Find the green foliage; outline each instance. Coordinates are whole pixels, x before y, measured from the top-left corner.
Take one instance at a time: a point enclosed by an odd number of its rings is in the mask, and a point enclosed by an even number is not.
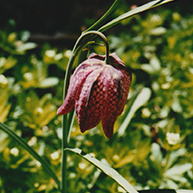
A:
[[[32,49],[36,47],[36,44],[32,42],[25,42],[28,40],[30,33],[26,31],[20,34],[18,34],[15,32],[8,33],[4,31],[0,31],[0,48],[5,51],[11,54],[15,54],[20,55],[24,54],[26,51]]]
[[[129,20],[127,24],[123,23],[123,27],[120,31],[120,36],[110,36],[111,48],[120,55],[125,63],[134,70],[133,91],[140,85],[150,88],[152,93],[151,98],[148,103],[138,110],[126,132],[132,132],[129,130],[136,129],[144,131],[144,136],[148,136],[152,138],[152,148],[148,156],[145,160],[147,161],[147,172],[142,168],[135,168],[135,172],[140,174],[134,179],[140,179],[140,175],[147,179],[146,182],[142,179],[141,183],[148,188],[177,188],[181,187],[192,188],[192,158],[191,150],[192,151],[192,124],[192,69],[193,65],[192,54],[192,27],[193,17],[183,18],[176,12],[172,13],[168,10],[163,10],[158,13],[148,13],[146,19],[137,16]],[[124,34],[127,28],[129,23],[131,23],[130,34]],[[127,133],[125,137],[129,134]],[[144,175],[149,177],[144,177]]]
[[[70,146],[82,149],[98,159],[114,168],[137,189],[170,188],[176,189],[181,188],[193,189],[193,132],[192,128],[193,122],[192,116],[193,112],[193,54],[192,50],[193,24],[193,17],[186,18],[170,10],[160,9],[122,21],[117,34],[108,36],[111,51],[115,51],[127,66],[133,70],[133,80],[128,102],[123,113],[119,118],[115,127],[115,134],[111,140],[107,140],[103,135],[100,125],[84,134],[80,133],[76,119],[72,128]],[[49,46],[41,48],[35,48],[35,44],[27,42],[29,35],[28,31],[20,33],[0,30],[0,37],[0,116],[0,121],[6,123],[14,132],[20,136],[36,151],[45,159],[58,177],[60,179],[61,145],[61,117],[56,115],[56,111],[62,102],[62,92],[63,78],[69,56],[70,50],[60,51]],[[35,192],[57,192],[57,183],[44,171],[39,163],[32,157],[14,140],[0,130],[0,192],[28,193]],[[122,188],[111,179],[86,161],[74,154],[68,154],[68,192],[123,192]],[[137,98],[142,88],[147,90],[141,99]],[[102,48],[97,47],[96,50],[104,52]],[[123,129],[123,122],[127,120]],[[133,113],[128,116],[131,109]],[[135,106],[131,101],[136,101]]]
[[[11,32],[1,31],[1,36],[2,42],[1,46],[0,65],[0,121],[6,123],[17,135],[21,137],[41,156],[48,161],[49,167],[54,168],[55,173],[59,176],[60,166],[59,168],[60,159],[52,158],[53,152],[58,152],[58,157],[61,153],[57,151],[60,147],[60,141],[58,138],[57,133],[53,126],[58,125],[60,121],[56,115],[57,107],[61,100],[60,95],[61,91],[53,88],[59,84],[59,78],[55,76],[56,71],[52,72],[53,66],[60,72],[59,76],[63,77],[64,71],[60,71],[57,64],[67,60],[67,50],[62,53],[56,53],[56,51],[47,49],[42,50],[43,55],[39,56],[37,49],[30,53],[26,52],[26,50],[34,48],[34,44],[25,43],[29,36],[29,32],[22,32],[21,40],[16,38],[21,36],[15,32]],[[0,171],[0,192],[39,192],[43,191],[48,192],[52,191],[56,192],[56,183],[42,168],[41,164],[37,161],[21,146],[13,139],[2,131],[0,131]],[[53,60],[52,56],[48,53],[55,51],[55,59]],[[20,47],[13,46],[20,41]],[[65,63],[63,63],[63,69],[65,69]],[[58,97],[53,97],[58,94]]]

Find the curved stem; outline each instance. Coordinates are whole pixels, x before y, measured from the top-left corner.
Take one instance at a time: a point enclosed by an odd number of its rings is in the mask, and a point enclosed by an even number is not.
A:
[[[63,98],[65,99],[67,92],[67,91],[69,84],[72,67],[75,59],[81,49],[91,40],[98,36],[102,39],[105,44],[106,48],[106,55],[105,62],[108,63],[109,57],[109,45],[106,37],[101,32],[97,31],[90,31],[83,33],[78,39],[76,42],[72,51],[72,53],[68,63],[65,77],[64,81]],[[68,122],[71,122],[73,117],[73,116],[70,118],[67,117],[67,115],[63,115],[62,127],[62,151],[61,170],[61,193],[67,193],[67,152],[63,150],[68,147],[68,141],[71,124],[68,124]],[[86,36],[89,36],[86,40],[82,41]]]
[[[79,52],[86,44],[97,36],[102,37],[100,38],[104,41],[106,48],[106,56],[105,60],[107,64],[109,60],[109,45],[106,36],[102,33],[98,31],[89,31],[84,33],[83,33],[78,39],[76,42],[72,51],[72,53],[67,66],[65,79],[64,80],[64,85],[63,98],[65,99],[67,92],[67,90],[69,83],[72,67],[75,59]],[[88,38],[83,42],[80,42],[87,36],[89,35],[95,35]]]
[[[109,46],[106,36],[102,33],[98,31],[89,31],[82,34],[82,38],[83,37],[86,35],[93,34],[98,36],[102,39],[105,44],[106,49],[106,53],[105,62],[108,63],[109,61]]]
[[[78,53],[87,43],[88,42],[94,39],[97,35],[101,37],[103,40],[106,46],[106,55],[105,62],[108,63],[109,55],[109,48],[108,43],[106,37],[100,32],[102,32],[117,24],[121,21],[136,14],[146,10],[160,5],[174,0],[155,0],[153,1],[148,3],[135,9],[128,12],[112,20],[98,29],[98,31],[87,31],[89,30],[97,27],[102,24],[100,23],[106,20],[107,16],[111,15],[112,14],[112,10],[117,6],[118,1],[115,1],[114,5],[109,9],[109,13],[105,14],[102,18],[93,25],[85,32],[80,36],[74,46],[73,51],[72,49],[72,54],[69,60],[64,81],[64,89],[63,94],[64,92],[64,99],[66,96],[67,90],[69,83],[72,67],[75,59]],[[67,147],[67,140],[69,132],[69,127],[67,123],[69,120],[67,119],[67,115],[63,115],[63,129],[62,148],[62,153],[63,151],[62,157],[62,178],[61,191],[62,193],[67,192],[66,187],[66,181],[67,177],[66,172],[67,171],[66,167],[67,159],[67,155],[63,150]],[[91,35],[88,37],[83,41],[82,40],[85,36],[89,36],[87,35]]]

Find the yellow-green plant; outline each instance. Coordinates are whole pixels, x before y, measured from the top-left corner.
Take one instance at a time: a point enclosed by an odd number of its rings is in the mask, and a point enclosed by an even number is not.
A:
[[[74,120],[74,110],[68,115],[63,115],[62,144],[62,161],[61,180],[59,180],[55,173],[51,169],[45,160],[40,156],[27,144],[3,123],[0,123],[1,129],[17,140],[24,148],[40,162],[50,176],[54,179],[58,186],[58,190],[62,192],[67,192],[67,150],[77,154],[90,162],[116,181],[126,192],[137,192],[129,183],[114,170],[91,156],[83,152],[81,149],[68,147],[68,140],[70,136],[73,122]],[[118,3],[121,1],[116,0],[111,7],[102,18],[89,28],[83,32],[73,48],[71,56],[69,60],[66,72],[64,84],[64,98],[65,98],[69,83],[72,67],[76,58],[83,48],[97,42],[95,42],[98,35],[127,18],[148,9],[170,1],[171,0],[155,0],[143,6],[134,9],[112,20],[104,25],[103,24],[108,19],[112,17],[112,13],[117,9]],[[30,116],[30,111],[20,117],[25,121],[26,119],[31,128],[41,127],[54,118],[53,113],[55,112],[55,108],[50,101],[50,96],[45,94],[40,101],[37,96],[33,97],[38,106],[35,110],[39,117],[34,116]],[[120,127],[119,136],[121,137],[126,129],[134,112],[144,104],[150,98],[151,90],[142,88],[133,95],[132,102],[128,106],[126,116],[123,116],[123,123]],[[24,83],[20,82],[24,88],[35,87],[44,87],[43,80],[39,80],[37,72],[38,70],[33,73],[29,73],[28,69],[24,69],[24,77],[29,81]],[[149,58],[149,65],[143,64],[140,68],[144,71],[156,77],[160,69],[159,59],[155,56]],[[156,154],[159,150],[158,146],[153,146],[151,152],[151,159],[150,161],[156,164],[163,164],[162,157]],[[122,154],[122,162],[115,164],[115,168],[121,167],[125,162],[129,163],[136,154],[130,150],[127,150],[131,153],[127,155]],[[33,107],[33,103],[30,103],[30,97],[23,95],[24,103],[23,105],[26,110],[29,108],[34,111]],[[151,35],[161,34],[165,32],[163,28],[156,28],[156,24],[154,29],[150,31]],[[172,49],[175,40],[171,37],[167,39]],[[2,108],[8,111],[11,105],[6,105],[4,100],[2,104]],[[148,151],[142,155],[142,151],[138,153],[141,160],[147,155]],[[173,109],[180,109],[175,106],[176,98],[174,96]],[[57,78],[55,79],[51,79],[50,82],[55,81],[54,85],[58,84]],[[148,110],[144,109],[144,116],[148,115]],[[170,167],[172,164],[164,164],[165,168]],[[185,171],[191,167],[191,165],[186,165]],[[166,171],[164,175],[167,180],[168,174]],[[156,80],[152,87],[156,89]],[[144,146],[148,148],[149,140]],[[167,88],[167,84],[161,86]],[[39,81],[33,81],[33,79],[37,79]],[[36,82],[40,83],[37,85],[34,83]],[[147,47],[147,54],[149,54]],[[6,96],[2,98],[5,100]],[[142,103],[135,103],[139,101]],[[131,156],[130,160],[127,158]],[[22,52],[22,49],[18,50]],[[160,162],[156,162],[157,159]],[[172,161],[168,160],[166,161],[170,162]],[[2,122],[4,122],[3,118]]]

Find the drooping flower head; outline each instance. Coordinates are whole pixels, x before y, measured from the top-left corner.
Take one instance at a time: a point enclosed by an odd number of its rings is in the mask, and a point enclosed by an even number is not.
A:
[[[91,54],[90,57],[79,65],[74,72],[71,78],[67,94],[62,106],[58,110],[57,115],[66,114],[72,110],[75,107],[77,117],[81,132],[84,132],[94,127],[102,120],[102,124],[105,135],[109,138],[111,138],[113,134],[113,130],[114,124],[117,118],[122,112],[126,103],[131,81],[131,74],[127,70],[123,63],[115,53],[109,55],[109,64],[104,63],[105,56],[95,54]]]

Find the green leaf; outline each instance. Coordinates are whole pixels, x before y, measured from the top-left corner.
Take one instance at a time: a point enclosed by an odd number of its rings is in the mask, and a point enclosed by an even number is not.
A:
[[[96,29],[110,17],[116,10],[120,2],[120,0],[115,0],[114,2],[107,12],[96,22],[90,27],[85,31],[83,32],[89,31],[95,29]]]
[[[139,192],[135,190],[126,179],[121,176],[118,172],[109,166],[103,163],[97,159],[88,154],[87,154],[80,149],[78,148],[65,148],[64,151],[69,150],[67,151],[71,151],[77,154],[88,161],[95,166],[101,170],[107,175],[113,179],[124,189],[128,192],[133,193],[137,193]]]
[[[57,77],[48,77],[50,78],[46,78],[40,82],[39,87],[42,88],[46,88],[56,86],[58,84],[59,80]]]
[[[153,1],[152,1],[144,5],[140,6],[125,13],[109,22],[105,25],[101,27],[98,31],[102,31],[102,32],[119,23],[123,20],[128,18],[134,15],[142,12],[155,7],[158,6],[163,5],[161,4],[167,3],[172,1],[174,0],[155,0]]]
[[[36,47],[37,45],[35,43],[31,42],[26,42],[28,43],[25,43],[17,47],[16,50],[19,52],[24,52],[24,51],[32,49]]]
[[[181,148],[177,150],[172,152],[169,156],[168,160],[167,161],[165,169],[167,169],[165,170],[169,169],[180,156],[183,156],[187,153],[185,148]]]
[[[150,33],[150,35],[160,36],[161,35],[165,34],[167,32],[166,28],[162,27],[157,27],[152,29],[151,29],[149,33]]]
[[[46,161],[35,151],[20,137],[14,133],[10,128],[9,130],[9,127],[4,124],[0,122],[0,128],[10,136],[14,138],[22,147],[30,153],[30,155],[31,155],[36,159],[42,164],[42,166],[45,170],[50,176],[51,177],[53,178],[58,185],[59,187],[60,185],[60,183],[57,177],[53,171],[51,169]]]
[[[172,179],[173,179],[174,176],[174,179],[176,175],[181,175],[179,176],[184,175],[182,174],[188,171],[192,168],[192,164],[191,163],[188,163],[180,165],[178,164],[167,170],[164,174],[164,176],[169,178]]]
[[[161,171],[162,162],[163,158],[162,153],[160,147],[157,143],[153,143],[152,146],[151,150],[151,154],[150,158],[153,163],[155,168],[157,168]]]
[[[30,32],[28,31],[23,31],[21,34],[21,39],[24,43],[25,42],[29,39],[30,35]]]
[[[153,56],[150,60],[149,64],[143,64],[141,65],[141,69],[149,73],[149,74],[153,74],[158,73],[160,72],[161,66],[159,59],[155,56]]]
[[[3,57],[1,57],[0,60],[0,74],[4,73],[5,71],[11,68],[16,65],[17,60],[12,57],[8,57],[7,59]]]

